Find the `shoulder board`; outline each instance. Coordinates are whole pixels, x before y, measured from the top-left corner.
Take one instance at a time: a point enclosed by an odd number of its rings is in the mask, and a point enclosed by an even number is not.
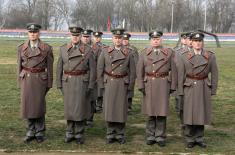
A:
[[[187,53],[187,58],[188,60],[192,58],[194,54],[193,52],[189,51],[185,53]]]
[[[120,51],[125,55],[128,55],[129,51],[130,50],[132,49],[128,47],[124,47],[126,48],[122,48],[124,49]]]
[[[148,56],[152,51],[152,47],[147,47],[142,51],[145,51]]]
[[[108,47],[107,52],[109,53],[113,51],[114,49],[114,47]]]
[[[110,47],[106,45],[101,47],[103,48],[101,49],[105,49]]]
[[[206,51],[206,49],[203,53],[203,56],[208,60],[211,55],[215,53],[211,51]]]
[[[161,50],[163,54],[168,55],[168,53],[172,50],[169,48],[162,48]]]
[[[18,46],[18,47],[23,46],[24,42],[22,44],[21,42]]]

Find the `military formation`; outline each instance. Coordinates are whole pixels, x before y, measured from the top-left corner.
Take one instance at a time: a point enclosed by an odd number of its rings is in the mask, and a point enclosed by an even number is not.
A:
[[[102,43],[102,32],[82,28],[76,25],[69,26],[70,38],[70,42],[60,46],[58,57],[56,72],[56,86],[60,90],[63,97],[64,107],[64,115],[66,122],[66,129],[64,142],[69,143],[73,141],[80,145],[85,143],[85,132],[87,128],[93,127],[94,113],[103,113],[103,117],[106,124],[106,144],[118,143],[121,144],[126,144],[126,133],[125,131],[128,115],[131,115],[135,86],[142,94],[141,106],[141,111],[146,117],[146,124],[145,133],[147,146],[156,144],[162,147],[166,146],[166,135],[167,118],[169,115],[169,103],[170,95],[174,95],[176,102],[175,108],[181,122],[182,132],[187,148],[193,148],[196,144],[204,149],[207,145],[204,139],[204,126],[210,124],[212,111],[211,100],[211,95],[216,95],[216,91],[218,82],[218,71],[215,54],[211,51],[204,49],[204,34],[198,31],[183,33],[180,34],[181,41],[179,45],[173,49],[163,45],[163,32],[155,30],[149,32],[149,46],[138,52],[138,49],[129,43],[131,35],[121,28],[116,28],[111,30],[112,36],[112,45],[108,46]],[[18,71],[17,80],[21,95],[21,116],[26,122],[26,134],[23,142],[28,143],[34,140],[41,144],[46,138],[45,133],[46,95],[52,86],[53,80],[53,64],[54,60],[52,47],[40,40],[40,33],[41,25],[34,23],[27,24],[28,36],[28,41],[18,46],[17,52],[18,56]]]

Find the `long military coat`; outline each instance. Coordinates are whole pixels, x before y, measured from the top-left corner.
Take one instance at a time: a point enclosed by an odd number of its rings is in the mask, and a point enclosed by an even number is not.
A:
[[[134,57],[131,53],[129,48],[125,47],[123,47],[119,50],[115,49],[113,46],[109,47],[108,46],[104,48],[103,49],[99,58],[97,68],[97,72],[98,82],[99,88],[103,88],[105,89],[104,96],[104,113],[105,121],[112,122],[126,122],[127,120],[127,114],[128,102],[127,97],[128,91],[133,90],[135,78],[136,71],[135,70],[135,66]],[[108,72],[109,74],[118,75],[127,75],[120,78],[116,78],[108,75],[104,72]]]
[[[61,46],[57,66],[57,88],[62,89],[64,94],[64,105],[65,119],[67,120],[80,121],[85,120],[88,116],[91,107],[89,103],[90,95],[88,92],[88,88],[93,89],[94,87],[95,77],[96,73],[95,62],[93,54],[91,48],[88,46],[83,44],[79,44],[77,48],[73,48],[72,44],[66,44]],[[80,75],[71,75],[64,73],[73,71],[87,71],[87,73]]]
[[[178,91],[179,95],[183,95],[184,97],[183,120],[184,124],[193,125],[200,125],[209,124],[211,121],[211,113],[212,109],[211,104],[211,95],[215,95],[217,87],[218,79],[218,72],[215,55],[214,53],[209,51],[203,50],[201,55],[195,55],[193,51],[189,51],[182,54],[181,59],[179,62],[179,66],[178,71],[182,74],[179,74],[178,81]],[[189,78],[188,75],[192,76],[207,77],[207,78],[200,80]],[[211,74],[210,78],[206,76]]]
[[[167,116],[169,112],[169,102],[170,90],[175,90],[176,88],[177,79],[177,75],[175,63],[174,58],[174,53],[171,49],[160,46],[159,48],[155,49],[152,47],[148,47],[146,48],[141,52],[137,66],[137,81],[138,89],[144,89],[146,93],[147,94],[143,96],[142,111],[144,115],[145,114],[149,116]],[[167,73],[170,75],[163,77],[153,77],[146,75],[152,73],[157,73]]]
[[[102,51],[102,49],[104,45],[101,43],[95,43],[92,45],[92,49],[94,54],[96,65],[96,69],[97,67],[98,59]],[[99,89],[98,86],[97,81],[97,77],[96,79],[96,83],[95,83],[93,95],[95,101],[97,98],[97,97],[101,97],[103,96],[103,92],[101,90],[103,89]]]
[[[52,87],[53,79],[53,62],[54,60],[52,51],[52,47],[45,43],[39,40],[38,48],[34,49],[31,48],[28,41],[22,44],[18,48],[18,69],[17,73],[18,81],[18,85],[21,89],[20,88],[21,94],[21,116],[26,119],[35,118],[39,118],[44,116],[46,112],[46,104],[45,97],[48,90]],[[24,68],[28,68],[45,69],[45,71],[41,72],[33,73],[24,69]]]
[[[130,48],[132,53],[134,57],[135,64],[136,66],[139,58],[138,49],[134,46],[129,44],[129,45],[126,46],[129,48]],[[133,90],[129,91],[128,96],[128,98],[133,98],[134,96],[134,88],[133,86]]]

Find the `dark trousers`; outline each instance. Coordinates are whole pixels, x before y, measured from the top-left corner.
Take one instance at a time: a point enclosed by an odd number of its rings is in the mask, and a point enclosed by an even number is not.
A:
[[[146,139],[150,141],[154,141],[158,142],[161,141],[165,141],[166,135],[166,117],[164,116],[149,116],[146,124]]]
[[[131,110],[132,108],[132,98],[128,98],[128,109]]]
[[[83,136],[85,129],[85,121],[77,121],[67,120],[66,136],[66,138],[71,138],[82,139],[83,137]]]
[[[87,122],[93,122],[94,115],[96,107],[94,106],[96,106],[95,102],[97,101],[93,100],[89,102],[91,107],[89,113],[87,120]]]
[[[204,141],[203,136],[204,138],[204,125],[185,125],[185,132],[184,130],[185,135],[185,139],[187,143],[192,142],[196,142],[200,143]]]
[[[97,112],[98,111],[102,110],[103,98],[102,96],[97,98],[96,107]]]
[[[45,117],[42,117],[40,118],[26,119],[26,126],[27,130],[26,135],[28,137],[35,137],[33,136],[37,137],[44,136],[45,128]]]
[[[113,122],[107,122],[107,131],[106,136],[107,134],[106,138],[109,139],[121,139],[125,138],[125,123]]]

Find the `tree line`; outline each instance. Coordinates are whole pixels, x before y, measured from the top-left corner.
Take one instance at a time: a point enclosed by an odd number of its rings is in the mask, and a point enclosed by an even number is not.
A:
[[[0,0],[0,28],[25,28],[26,23],[33,22],[40,23],[45,30],[61,30],[74,22],[84,28],[90,28],[95,30],[106,31],[113,27],[120,26],[118,25],[124,26],[128,31],[143,32],[149,31],[153,29],[158,29],[167,32],[175,32],[188,31],[196,29],[203,29],[210,32],[217,33],[235,32],[235,0],[156,0],[20,0]]]

